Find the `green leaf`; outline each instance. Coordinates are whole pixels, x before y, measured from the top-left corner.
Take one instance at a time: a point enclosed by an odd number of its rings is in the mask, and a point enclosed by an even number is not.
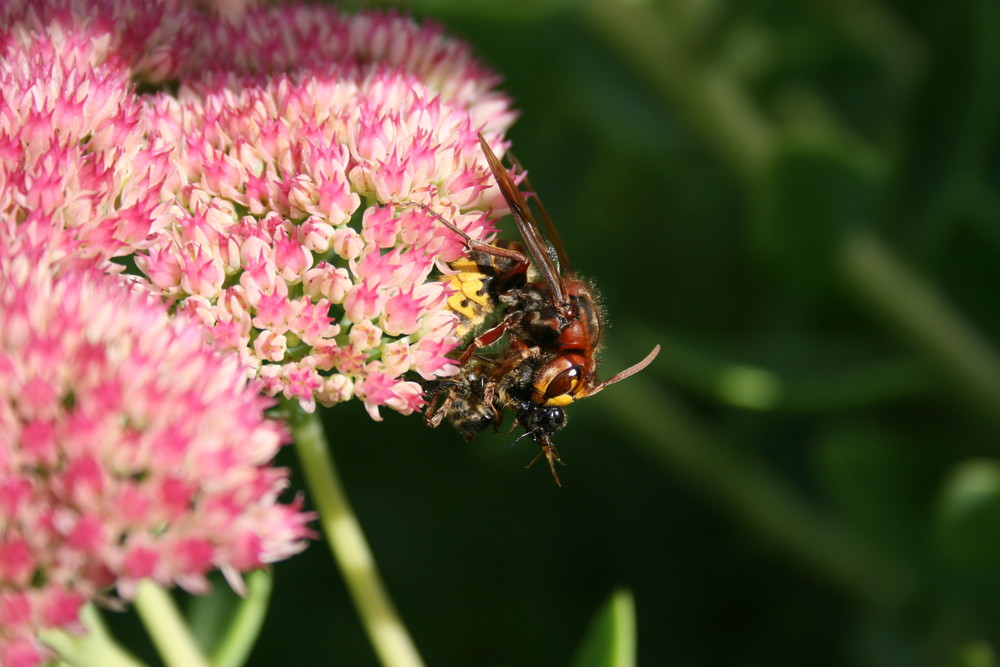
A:
[[[626,589],[617,589],[593,619],[586,635],[578,650],[572,667],[634,667],[636,663],[636,625],[634,601],[631,592]]]
[[[262,629],[270,600],[274,576],[267,570],[257,570],[243,576],[248,587],[244,595],[239,595],[221,580],[216,582],[210,595],[191,597],[186,609],[189,624],[200,645],[210,654],[213,667],[237,667],[245,663]]]
[[[937,545],[940,553],[948,564],[966,571],[995,573],[1000,571],[1000,531],[996,530],[1000,522],[1000,463],[993,460],[978,459],[964,462],[955,468],[947,480],[942,491],[938,508],[938,517]]]
[[[952,663],[956,667],[997,667],[998,663],[996,653],[988,641],[980,639],[969,641],[966,645],[962,646]]]

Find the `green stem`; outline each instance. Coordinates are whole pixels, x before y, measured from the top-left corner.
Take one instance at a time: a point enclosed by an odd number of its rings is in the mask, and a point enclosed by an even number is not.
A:
[[[939,292],[901,262],[891,249],[870,231],[858,230],[845,241],[842,257],[842,270],[847,280],[860,296],[870,302],[872,312],[891,326],[904,338],[921,351],[983,415],[995,422],[1000,421],[1000,358],[988,342],[957,312],[949,305]]]
[[[247,598],[242,601],[238,610],[231,620],[226,634],[214,655],[211,662],[213,667],[237,667],[244,664],[259,634],[266,615],[271,595],[273,581],[270,573],[262,570],[253,572],[247,577],[248,587]]]
[[[83,606],[80,615],[80,620],[88,630],[84,636],[70,635],[60,630],[49,630],[42,632],[41,639],[58,653],[60,661],[74,667],[145,667],[145,663],[138,660],[116,642],[104,625],[99,612],[90,604]]]
[[[713,432],[646,375],[640,374],[594,401],[594,406],[604,409],[609,417],[619,420],[623,430],[630,434],[627,440],[672,472],[690,480],[695,488],[752,528],[808,565],[875,607],[893,609],[905,604],[913,594],[912,578],[901,563],[891,561],[814,509],[782,480],[757,461]],[[613,359],[607,359],[608,367],[618,367]]]
[[[147,580],[140,583],[135,601],[135,606],[159,654],[168,667],[208,667],[209,663],[192,635],[181,613],[169,592]]]
[[[313,413],[293,423],[293,435],[306,479],[311,498],[318,510],[326,539],[343,575],[373,646],[382,664],[388,667],[421,667],[423,663],[382,582],[373,556],[344,491],[324,436],[320,419]]]

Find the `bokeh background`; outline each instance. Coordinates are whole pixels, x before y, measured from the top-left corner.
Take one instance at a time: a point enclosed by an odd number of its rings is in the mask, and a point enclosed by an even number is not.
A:
[[[1000,663],[1000,453],[1000,167],[997,138],[1000,85],[1000,4],[993,0],[564,0],[425,0],[404,5],[413,15],[443,23],[501,74],[522,115],[509,136],[580,270],[600,288],[610,319],[602,367],[605,378],[643,357],[656,342],[664,348],[655,363],[641,374],[569,409],[571,423],[558,437],[563,488],[555,487],[544,465],[521,469],[535,454],[532,444],[489,433],[467,445],[449,428],[427,429],[418,415],[371,423],[359,403],[340,406],[325,415],[334,455],[395,602],[429,665],[570,665],[594,615],[617,587],[634,595],[640,665],[989,666]],[[252,665],[372,665],[376,662],[330,554],[319,541],[304,554],[276,567],[274,602]]]

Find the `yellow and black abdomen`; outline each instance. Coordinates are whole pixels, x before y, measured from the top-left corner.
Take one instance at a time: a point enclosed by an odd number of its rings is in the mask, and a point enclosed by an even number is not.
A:
[[[448,307],[460,318],[456,334],[463,338],[479,329],[493,315],[500,305],[500,295],[525,286],[527,261],[519,262],[511,256],[493,254],[483,251],[472,251],[468,257],[458,259],[449,266],[458,272],[448,277],[447,281],[454,291],[448,300]],[[499,240],[494,247],[504,251],[523,252],[522,246],[517,241]]]
[[[459,272],[449,277],[448,282],[454,291],[448,300],[448,306],[458,317],[459,323],[455,333],[462,339],[471,332],[477,330],[496,309],[499,302],[497,295],[491,288],[495,276],[488,275],[471,259],[463,258],[451,263],[451,267]]]

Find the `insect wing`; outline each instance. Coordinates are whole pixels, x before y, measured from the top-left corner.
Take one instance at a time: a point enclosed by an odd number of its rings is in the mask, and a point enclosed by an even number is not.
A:
[[[558,265],[548,251],[550,246],[540,234],[538,225],[526,201],[509,174],[481,134],[479,134],[479,139],[491,171],[509,208],[534,262],[551,290],[554,300],[560,304],[565,303],[566,298],[561,279]]]
[[[526,170],[512,153],[508,152],[506,157],[517,171],[525,175],[522,182],[525,187],[534,195],[534,200],[541,225],[550,245],[554,249],[558,259],[560,274],[564,272],[570,274],[574,273],[573,267],[560,235],[551,217],[547,212],[530,180],[526,174]]]

